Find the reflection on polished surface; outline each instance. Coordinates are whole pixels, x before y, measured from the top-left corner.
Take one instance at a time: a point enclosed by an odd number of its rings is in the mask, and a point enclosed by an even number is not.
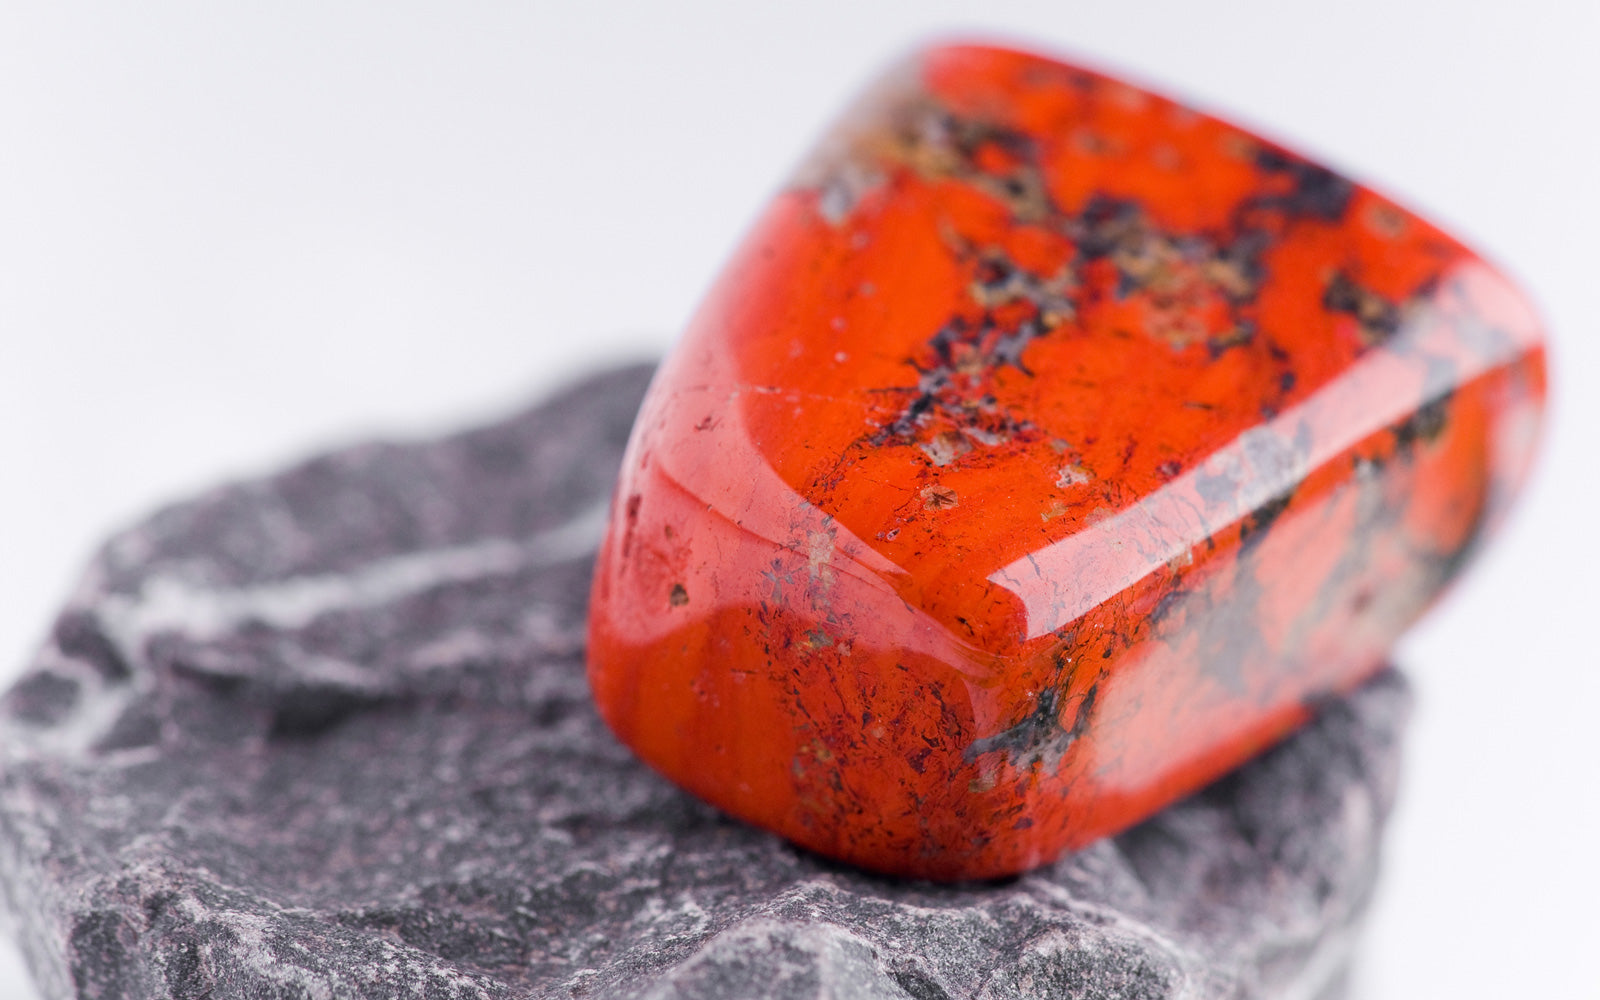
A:
[[[1368,677],[1500,518],[1526,471],[1544,396],[1539,324],[1517,292],[1457,242],[1374,193],[1231,126],[1102,76],[1013,51],[961,47],[932,50],[891,76],[838,125],[753,229],[657,379],[636,426],[595,579],[590,676],[602,713],[623,740],[665,774],[719,806],[821,852],[879,870],[945,879],[1020,871],[1131,823],[1235,766],[1304,720],[1316,698]]]

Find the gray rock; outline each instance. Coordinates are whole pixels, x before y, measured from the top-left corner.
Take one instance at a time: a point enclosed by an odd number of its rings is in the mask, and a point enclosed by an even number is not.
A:
[[[1390,805],[1407,692],[1392,672],[1324,708],[1319,721],[1247,767],[1137,828],[1023,878],[959,887],[889,881],[840,867],[717,814],[658,778],[612,739],[588,703],[581,657],[589,559],[646,369],[606,373],[519,417],[434,442],[355,447],[164,510],[105,546],[31,669],[0,705],[0,880],[27,958],[46,998],[698,998],[1321,997],[1335,994],[1374,881],[1380,830]]]

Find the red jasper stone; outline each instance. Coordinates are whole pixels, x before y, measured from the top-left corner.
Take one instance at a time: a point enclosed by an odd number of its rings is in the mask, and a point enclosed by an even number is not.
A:
[[[656,379],[637,422],[594,580],[589,657],[592,686],[604,719],[645,761],[706,800],[818,852],[881,871],[945,880],[1019,872],[1135,822],[1233,768],[1308,718],[1318,698],[1350,689],[1380,666],[1396,637],[1428,606],[1500,517],[1523,477],[1542,411],[1545,371],[1539,324],[1522,295],[1462,245],[1381,196],[1236,127],[1106,77],[1031,54],[955,46],[928,51],[867,96],[760,218]]]

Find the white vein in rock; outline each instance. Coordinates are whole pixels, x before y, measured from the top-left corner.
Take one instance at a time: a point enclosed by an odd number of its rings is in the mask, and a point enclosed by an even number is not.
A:
[[[145,637],[169,630],[200,639],[220,636],[249,621],[283,629],[299,629],[332,612],[381,606],[437,587],[550,566],[592,552],[605,524],[609,503],[596,503],[562,524],[525,539],[488,539],[469,544],[390,556],[335,573],[304,575],[236,589],[206,586],[172,575],[150,577],[135,595],[105,595],[99,603],[100,619],[125,653],[135,654]]]

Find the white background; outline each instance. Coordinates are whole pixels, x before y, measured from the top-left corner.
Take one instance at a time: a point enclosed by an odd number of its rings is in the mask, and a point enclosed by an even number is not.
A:
[[[1497,547],[1400,651],[1421,692],[1400,810],[1358,985],[1366,998],[1600,996],[1592,959],[1600,934],[1596,623],[1600,432],[1600,6],[1591,2],[1198,2],[916,3],[438,4],[284,3],[0,3],[0,682],[19,670],[98,539],[153,507],[228,477],[264,472],[308,451],[374,434],[412,436],[496,415],[583,369],[664,350],[746,223],[824,123],[867,77],[918,40],[972,32],[1027,40],[1124,72],[1281,138],[1399,196],[1490,253],[1533,288],[1554,336],[1553,418],[1534,486]],[[0,997],[30,997],[19,960],[0,951]]]

